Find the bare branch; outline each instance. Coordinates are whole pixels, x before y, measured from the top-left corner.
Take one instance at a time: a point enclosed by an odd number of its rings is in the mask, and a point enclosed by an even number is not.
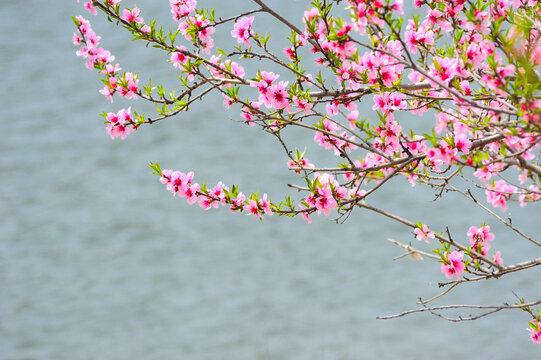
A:
[[[427,311],[446,320],[455,322],[469,320],[475,320],[502,310],[521,310],[526,307],[535,306],[541,304],[541,299],[540,301],[517,305],[506,305],[508,304],[500,305],[451,305],[431,307],[425,307],[418,309],[409,310],[398,314],[386,316],[379,316],[375,319],[392,319],[415,313],[425,312]],[[446,310],[450,309],[475,309],[492,310],[477,316],[453,318],[444,317],[440,314],[435,313],[435,311]],[[420,298],[418,302],[423,303]]]
[[[406,245],[399,242],[393,239],[388,238],[387,240],[392,243],[406,250],[407,252],[408,253],[404,255],[409,255],[415,260],[419,259],[415,256],[417,254],[430,258],[438,260],[441,258],[435,255],[415,249],[410,245]]]

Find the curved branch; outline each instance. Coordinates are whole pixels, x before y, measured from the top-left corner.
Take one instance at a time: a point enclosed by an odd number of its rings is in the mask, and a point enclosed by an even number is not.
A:
[[[263,1],[259,0],[253,0],[254,2],[260,6],[261,6],[261,9],[271,15],[301,36],[303,35],[303,31],[302,31],[282,16],[276,12],[266,5]]]
[[[426,312],[427,311],[437,316],[449,321],[458,322],[458,321],[475,320],[502,310],[522,310],[526,307],[535,306],[541,304],[541,300],[533,302],[517,305],[510,305],[506,304],[497,306],[491,305],[451,305],[431,307],[425,307],[418,309],[409,310],[398,314],[386,316],[377,316],[376,319],[392,319],[402,317],[414,313]],[[479,309],[492,310],[477,316],[474,316],[454,318],[449,318],[434,312],[441,310],[448,310],[450,309]],[[421,299],[418,300],[423,303]]]
[[[435,237],[439,240],[443,242],[447,243],[463,251],[468,251],[471,257],[477,259],[481,260],[487,264],[492,266],[501,271],[505,270],[505,267],[482,255],[472,250],[467,249],[465,246],[453,240],[447,238],[436,233],[434,233]],[[362,202],[357,204],[360,208],[364,208],[380,214],[392,219],[414,229],[414,228],[418,228],[416,224],[412,222],[378,208],[369,205]],[[488,269],[481,268],[481,272],[482,271],[493,276],[497,273]]]

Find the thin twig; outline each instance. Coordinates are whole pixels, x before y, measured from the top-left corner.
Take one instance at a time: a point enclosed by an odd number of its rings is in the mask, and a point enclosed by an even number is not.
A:
[[[398,314],[386,316],[377,316],[376,319],[392,319],[402,317],[413,313],[426,312],[426,311],[450,321],[455,321],[474,320],[488,315],[502,310],[511,309],[521,309],[526,307],[535,306],[541,304],[541,299],[539,301],[517,305],[496,305],[498,306],[490,305],[451,305],[431,307],[425,307],[418,309],[409,310]],[[486,313],[481,314],[481,315],[464,318],[453,319],[445,317],[439,314],[434,313],[434,311],[444,310],[448,310],[450,309],[488,309],[493,310]]]
[[[408,255],[412,256],[412,254],[419,254],[432,259],[440,260],[440,257],[437,256],[426,252],[415,249],[410,245],[406,245],[399,242],[393,239],[388,238],[387,240],[392,243],[408,251],[409,252],[403,255]]]

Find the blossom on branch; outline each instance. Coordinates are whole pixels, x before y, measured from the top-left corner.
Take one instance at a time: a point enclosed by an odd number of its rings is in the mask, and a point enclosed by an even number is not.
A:
[[[415,0],[413,15],[405,20],[401,0],[378,0],[316,1],[301,15],[304,26],[300,29],[261,0],[254,1],[260,6],[232,16],[216,15],[214,9],[198,9],[196,0],[169,0],[170,10],[175,23],[173,29],[165,29],[154,21],[145,24],[138,8],[121,8],[120,0],[85,2],[84,8],[92,13],[99,11],[131,33],[135,39],[162,51],[178,71],[179,86],[173,89],[141,80],[145,74],[130,71],[122,72],[111,52],[99,46],[101,40],[84,17],[74,17],[76,31],[71,39],[87,68],[96,70],[101,78],[100,93],[112,102],[115,94],[128,100],[149,102],[156,112],[148,116],[128,109],[104,113],[106,130],[112,138],[124,138],[134,130],[173,117],[211,99],[222,99],[224,108],[232,110],[242,125],[253,126],[276,138],[289,162],[283,167],[298,175],[299,183],[287,184],[298,191],[280,202],[272,202],[262,190],[246,195],[235,185],[229,187],[220,182],[213,187],[193,182],[194,173],[161,169],[157,163],[150,165],[170,193],[206,210],[222,207],[262,219],[275,214],[291,217],[300,215],[310,224],[314,213],[344,221],[357,209],[375,212],[406,226],[419,241],[429,242],[441,259],[441,270],[449,280],[441,285],[469,283],[461,277],[465,271],[480,279],[497,278],[541,264],[541,258],[504,266],[501,251],[490,250],[495,236],[489,225],[471,226],[463,236],[451,237],[452,229],[435,234],[428,226],[388,212],[374,193],[384,191],[398,181],[434,190],[435,200],[446,201],[446,193],[456,193],[504,223],[512,234],[539,247],[539,241],[518,229],[516,223],[504,220],[484,204],[506,211],[510,200],[522,206],[541,202],[541,167],[538,160],[541,153],[541,101],[539,97],[541,62],[541,2],[532,0],[493,0],[486,2]],[[273,43],[276,38],[254,32],[253,24],[259,14],[274,17],[291,35],[284,44]],[[324,153],[317,165],[310,163],[296,145],[306,142]],[[215,49],[213,34],[220,29],[236,41]],[[532,341],[541,343],[538,319],[529,328]],[[471,191],[476,187],[485,191],[486,199],[475,199]],[[341,17],[337,7],[344,4],[347,17]],[[404,215],[416,216],[407,209],[400,209]],[[533,309],[520,308],[535,317]]]
[[[234,28],[231,32],[231,36],[236,39],[238,43],[243,43],[247,45],[247,46],[251,46],[248,39],[254,35],[254,33],[251,29],[252,24],[254,20],[254,16],[249,17],[243,17],[235,22]]]
[[[441,266],[441,269],[447,278],[452,278],[453,276],[459,279],[465,268],[465,264],[463,263],[463,259],[464,253],[461,251],[454,251],[451,253],[446,253]]]

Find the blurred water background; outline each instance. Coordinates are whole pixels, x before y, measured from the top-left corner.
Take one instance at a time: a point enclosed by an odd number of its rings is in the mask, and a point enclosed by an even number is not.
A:
[[[224,112],[220,98],[197,105],[189,112],[130,134],[125,141],[109,139],[99,112],[114,111],[127,104],[141,112],[148,110],[141,102],[108,102],[97,92],[101,87],[96,73],[85,68],[70,40],[74,29],[70,15],[82,14],[91,19],[104,47],[110,49],[124,70],[140,71],[143,84],[150,75],[154,81],[175,85],[176,72],[159,51],[131,42],[128,34],[116,30],[102,15],[95,19],[74,1],[54,2],[26,1],[0,2],[0,60],[2,79],[0,120],[0,360],[187,359],[451,359],[471,356],[495,359],[539,359],[540,347],[528,341],[527,314],[504,312],[473,322],[451,323],[423,313],[394,320],[376,320],[375,316],[397,313],[414,307],[418,297],[428,298],[439,293],[435,283],[444,279],[437,263],[427,261],[391,260],[403,252],[384,240],[389,237],[405,242],[415,241],[410,230],[374,214],[358,211],[342,226],[317,215],[310,226],[302,220],[274,217],[261,221],[223,209],[206,212],[170,195],[146,165],[159,160],[163,167],[195,172],[197,182],[237,184],[246,192],[259,190],[278,200],[288,192],[286,184],[301,181],[285,169],[287,160],[278,143],[257,129],[235,122],[237,111]],[[431,202],[433,193],[396,181],[384,187],[371,203],[442,230],[448,225],[455,237],[464,237],[469,226],[489,222],[498,237],[494,243],[509,264],[541,255],[484,213],[466,206],[457,196],[447,195],[445,201]],[[495,281],[466,285],[434,304],[499,304],[516,301],[511,291],[532,300],[540,297],[540,270],[530,270]],[[512,219],[531,235],[539,234],[539,209],[532,207],[525,213],[511,206]],[[167,26],[173,26],[167,1],[140,2],[146,21],[156,16]],[[300,26],[305,0],[268,2]],[[250,1],[217,2],[218,15],[226,16],[254,7]],[[267,18],[259,26],[265,32],[278,31],[278,25]],[[301,144],[311,144],[310,135],[292,132]],[[230,35],[216,33],[216,44]],[[311,156],[316,160],[322,151],[315,149]]]

